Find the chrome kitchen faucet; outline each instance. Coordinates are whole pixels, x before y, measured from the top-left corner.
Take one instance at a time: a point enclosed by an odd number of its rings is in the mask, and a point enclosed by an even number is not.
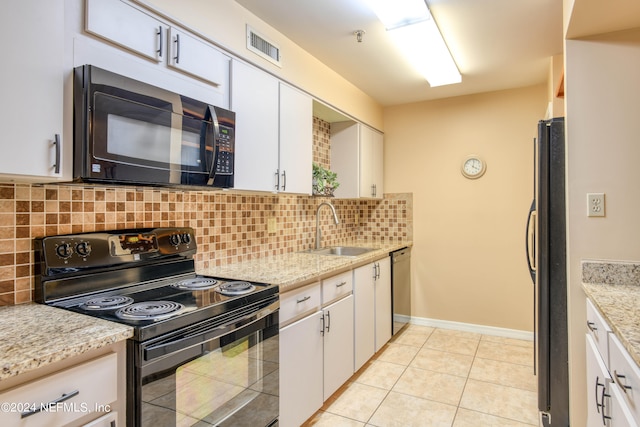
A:
[[[327,202],[322,202],[318,207],[316,213],[316,249],[320,249],[321,245],[321,229],[319,225],[319,213],[321,208],[326,205],[331,209],[333,216],[335,224],[337,225],[339,224],[339,220],[336,213],[335,207],[331,203]]]

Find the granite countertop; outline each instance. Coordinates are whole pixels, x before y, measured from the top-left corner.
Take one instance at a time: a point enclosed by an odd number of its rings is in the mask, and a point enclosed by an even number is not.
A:
[[[586,294],[598,309],[635,362],[640,366],[640,263],[626,263],[583,261],[582,266],[582,272],[583,288]]]
[[[29,303],[12,306],[0,306],[0,381],[83,353],[90,350],[100,348],[130,338],[133,334],[133,329],[128,326],[36,303]]]
[[[335,256],[298,252],[284,254],[217,267],[211,267],[198,273],[202,274],[225,278],[260,282],[278,285],[281,293],[291,290],[315,280],[320,280],[344,270],[368,263],[386,256],[391,252],[405,247],[412,246],[412,242],[408,241],[401,242],[361,242],[345,244],[343,246],[353,246],[375,248],[375,250],[356,257]]]

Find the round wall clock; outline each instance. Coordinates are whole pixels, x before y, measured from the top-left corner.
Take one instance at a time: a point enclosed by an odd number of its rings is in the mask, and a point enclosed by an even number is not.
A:
[[[462,174],[467,178],[472,179],[476,179],[480,177],[485,173],[486,169],[486,163],[479,157],[475,155],[472,155],[465,158],[462,164],[461,169]]]

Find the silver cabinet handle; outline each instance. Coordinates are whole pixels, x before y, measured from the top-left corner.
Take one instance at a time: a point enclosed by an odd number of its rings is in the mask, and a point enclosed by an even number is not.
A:
[[[53,165],[55,174],[59,174],[60,172],[60,165],[61,151],[61,147],[60,134],[55,134],[55,138],[53,144],[54,146],[55,144],[55,164]]]
[[[325,332],[325,317],[324,313],[321,317],[322,326],[320,331],[322,336],[324,336]]]
[[[60,397],[49,402],[45,404],[42,404],[38,407],[32,410],[21,413],[21,418],[25,418],[36,414],[40,412],[45,408],[49,407],[54,406],[58,403],[63,402],[70,399],[79,394],[79,390],[75,390],[69,393],[65,393]]]
[[[163,27],[161,26],[159,26],[156,34],[159,36],[159,40],[157,52],[159,57],[162,58],[163,54]]]
[[[630,386],[626,385],[622,383],[621,379],[625,379],[627,377],[624,375],[618,374],[616,369],[615,371],[614,369],[613,377],[615,382],[621,387],[623,392],[627,395],[627,390],[631,390],[633,388]]]
[[[275,173],[275,190],[279,190],[280,184],[280,179],[279,168]]]
[[[605,407],[606,409],[605,401],[605,397],[611,397],[610,395],[606,393],[606,387],[603,387],[602,392],[601,402],[602,412],[601,411],[602,418],[602,422],[606,427],[606,420],[611,419],[611,417],[606,415],[605,414]]]
[[[327,321],[326,326],[326,332],[330,332],[330,322],[331,324],[330,315],[330,311],[327,311],[326,314]]]
[[[599,376],[596,377],[595,388],[595,394],[596,408],[598,413],[600,413],[600,408],[604,406],[604,402],[600,403],[598,403],[598,391],[599,387],[603,387],[603,394],[605,385],[604,383],[599,383]]]
[[[282,174],[283,185],[282,186],[282,191],[285,191],[286,187],[286,171],[283,171]]]
[[[312,297],[310,296],[306,296],[302,298],[297,300],[297,304],[302,303],[310,299]]]
[[[179,64],[180,54],[180,39],[179,34],[176,34],[175,38],[176,48],[176,56],[174,57],[176,65],[177,64]]]
[[[337,289],[338,288],[346,285],[347,283],[348,282],[344,281],[338,284],[336,284]]]
[[[587,325],[588,329],[592,331],[592,332],[596,332],[598,330],[595,323],[593,322],[587,321]]]

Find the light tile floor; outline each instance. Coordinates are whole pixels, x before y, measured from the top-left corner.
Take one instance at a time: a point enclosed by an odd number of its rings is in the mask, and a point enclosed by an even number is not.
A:
[[[353,426],[402,427],[418,426],[423,427],[525,427],[538,425],[536,383],[533,371],[533,342],[460,331],[410,325],[404,328],[339,390],[325,404],[305,425],[319,427]]]

